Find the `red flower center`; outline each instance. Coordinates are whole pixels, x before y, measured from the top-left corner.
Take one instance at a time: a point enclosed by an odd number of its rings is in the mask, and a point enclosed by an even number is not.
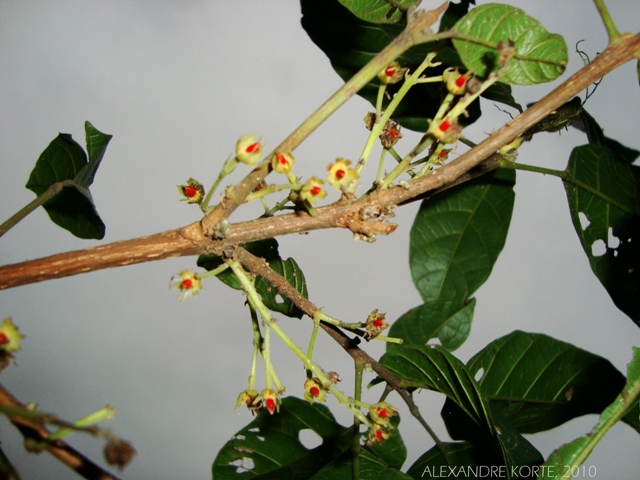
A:
[[[383,324],[383,320],[379,318],[378,318],[373,321],[373,325],[376,327],[381,327]]]
[[[386,74],[389,78],[390,77],[394,76],[396,72],[396,68],[393,66],[388,66],[385,70],[385,76]]]
[[[449,121],[447,119],[440,124],[440,130],[444,132],[445,132],[449,129],[451,125]]]
[[[314,186],[310,189],[310,193],[314,196],[317,196],[322,190],[322,188],[318,186]]]
[[[461,75],[456,79],[455,84],[457,87],[461,87],[466,83],[467,79],[466,75]]]
[[[257,151],[260,147],[260,143],[258,142],[257,142],[250,145],[246,148],[246,152],[249,153],[253,153]]]
[[[265,401],[265,405],[267,409],[271,414],[275,411],[276,405],[275,400],[272,398],[267,398]]]
[[[375,436],[378,440],[382,439],[383,435],[383,433],[381,429],[379,429],[375,431]]]
[[[335,176],[337,179],[341,179],[346,175],[346,171],[342,169],[338,169],[340,170],[336,170],[335,175]]]
[[[395,129],[394,130],[390,130],[389,135],[393,138],[397,137],[398,133]]]
[[[278,155],[277,156],[277,161],[281,164],[286,166],[288,163],[288,162],[285,156],[281,154],[280,154]]]
[[[0,345],[4,345],[10,342],[7,336],[4,332],[0,332]]]
[[[310,394],[315,397],[317,397],[320,395],[320,391],[318,387],[316,386],[314,386],[310,388]]]
[[[184,279],[181,284],[181,288],[186,290],[187,289],[191,289],[193,285],[193,281],[190,279]]]
[[[196,196],[197,192],[197,189],[193,186],[189,185],[184,188],[184,193],[186,196],[191,198],[192,197]]]
[[[388,417],[389,412],[388,411],[386,408],[381,408],[378,413],[379,417],[384,418]]]

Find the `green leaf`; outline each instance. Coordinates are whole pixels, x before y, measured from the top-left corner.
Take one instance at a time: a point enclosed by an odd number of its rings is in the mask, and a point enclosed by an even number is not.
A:
[[[399,0],[395,2],[390,2],[387,0],[339,0],[341,4],[349,9],[349,11],[362,20],[373,23],[396,23],[404,18],[405,13],[409,7],[420,3],[421,0]]]
[[[586,459],[607,431],[627,412],[632,408],[637,408],[640,395],[640,349],[633,346],[633,358],[628,367],[627,380],[623,390],[613,403],[603,411],[599,422],[590,433],[562,446],[551,454],[545,464],[544,475],[539,476],[538,479],[551,480],[563,478],[563,474],[572,472],[576,468],[583,464]]]
[[[488,404],[473,378],[463,363],[441,347],[435,346],[404,346],[403,348],[393,349],[382,356],[380,363],[402,380],[404,386],[414,388],[424,388],[437,391],[452,399],[473,421],[490,435],[495,435]]]
[[[76,183],[72,186],[65,188],[51,200],[43,205],[52,221],[79,238],[92,239],[102,239],[105,234],[105,227],[96,210],[91,194],[86,185]],[[74,180],[88,164],[86,155],[78,143],[74,141],[70,135],[60,133],[41,154],[29,177],[26,187],[39,196],[55,184],[67,180]],[[92,181],[99,162],[94,164],[93,169],[89,177]],[[100,158],[105,153],[103,148]]]
[[[518,466],[538,463],[543,459],[535,449],[511,424],[499,411],[495,412],[491,411],[488,401],[468,370],[461,361],[440,347],[416,346],[408,346],[388,351],[379,362],[401,379],[406,387],[415,388],[426,388],[443,393],[466,415],[465,431],[472,435],[476,441],[485,442],[493,446],[496,455],[501,452],[504,459],[501,464]]]
[[[309,479],[325,465],[337,458],[349,448],[351,441],[350,430],[338,424],[326,406],[316,403],[312,405],[305,401],[292,397],[282,399],[279,413],[271,416],[264,410],[248,425],[237,433],[220,451],[214,461],[212,471],[213,479],[238,478],[239,473],[244,478],[270,478]],[[319,435],[323,441],[321,445],[309,451],[299,440],[300,431],[310,429]]]
[[[81,186],[87,188],[93,183],[96,172],[104,156],[107,147],[113,135],[105,134],[96,129],[88,120],[85,124],[86,142],[89,161],[78,173],[75,178],[76,183]]]
[[[515,175],[513,171],[504,170],[485,175],[479,179],[451,189],[423,202],[412,227],[410,238],[410,266],[413,280],[425,303],[437,300],[457,302],[461,306],[487,279],[505,243],[513,208]]]
[[[464,65],[475,74],[484,78],[490,73],[498,69],[500,54],[497,47],[500,41],[505,46],[514,41],[515,55],[508,61],[505,72],[501,76],[501,81],[513,84],[528,85],[547,82],[555,79],[563,73],[568,62],[568,52],[566,44],[561,35],[549,33],[536,19],[529,16],[522,10],[512,6],[500,4],[486,4],[475,8],[457,22],[453,29],[457,34],[466,35],[466,39],[453,39],[453,43]]]
[[[291,258],[282,260],[278,251],[278,242],[274,239],[267,239],[261,241],[248,243],[243,245],[249,252],[264,259],[274,271],[282,276],[304,297],[308,299],[308,292],[304,274],[295,260]],[[292,303],[289,299],[281,297],[271,284],[261,277],[257,277],[255,287],[268,309],[295,318],[302,318],[303,312]],[[221,257],[210,254],[202,254],[197,261],[197,265],[210,271],[225,263]],[[231,270],[226,270],[217,275],[222,282],[235,289],[241,290],[242,286]]]
[[[485,395],[490,399],[492,406],[501,409],[504,414],[521,433],[534,433],[554,428],[574,418],[591,413],[599,413],[614,399],[624,385],[624,377],[608,360],[546,335],[516,331],[492,342],[468,362],[467,367],[477,380]],[[631,426],[640,432],[639,409],[635,407],[635,420],[631,414],[628,419]],[[448,421],[455,421],[449,416]]]
[[[639,167],[629,164],[623,156],[606,147],[595,145],[582,145],[572,151],[567,169],[568,173],[582,185],[578,186],[568,180],[564,182],[573,223],[594,273],[606,289],[616,306],[631,318],[636,324],[640,325],[640,252],[636,245],[640,242],[640,194],[638,190]]]
[[[361,446],[359,458],[359,471],[361,480],[375,480],[382,478],[390,480],[401,479],[405,480],[411,478],[399,471],[406,459],[407,453],[406,447],[398,429],[400,418],[396,415],[391,420],[393,428],[391,437],[381,444]],[[339,479],[350,480],[353,478],[352,453],[348,449],[344,454],[325,466],[324,468],[311,478],[315,480],[328,480]],[[366,431],[362,436],[364,442],[368,435]]]
[[[456,302],[436,300],[423,304],[408,311],[393,323],[389,332],[389,336],[404,339],[402,346],[410,345],[426,345],[429,340],[436,338],[440,340],[442,346],[448,350],[453,351],[463,344],[469,335],[475,306],[475,299],[471,299],[468,303],[461,306]],[[401,347],[401,345],[388,342],[387,346],[388,350]]]
[[[311,39],[328,57],[334,69],[345,82],[372,59],[402,31],[405,25],[404,19],[394,23],[377,24],[364,21],[354,15],[337,0],[301,0],[302,14],[302,25]],[[428,119],[434,117],[443,98],[440,83],[421,83],[412,87],[391,118],[407,129],[424,132],[428,129]],[[428,53],[435,47],[434,43],[415,46],[397,59],[402,67],[414,69],[420,65]],[[376,103],[379,81],[375,79],[357,93],[373,105]],[[466,125],[473,123],[480,115],[479,102],[474,102],[469,109],[469,117],[461,119]],[[426,75],[440,75],[448,65],[444,64],[440,67],[427,70]],[[400,84],[387,86],[387,90],[391,95],[399,89]],[[388,98],[384,100],[383,109],[390,102]]]

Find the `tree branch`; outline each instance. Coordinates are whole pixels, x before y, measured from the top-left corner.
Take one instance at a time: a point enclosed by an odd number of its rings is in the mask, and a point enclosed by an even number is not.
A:
[[[230,234],[225,239],[215,240],[205,236],[201,222],[197,222],[180,229],[98,247],[59,254],[35,260],[0,267],[0,289],[8,288],[91,271],[173,257],[213,253],[220,255],[229,246],[288,234],[335,227],[348,228],[363,235],[390,234],[396,227],[386,222],[385,217],[394,207],[422,197],[428,192],[450,185],[505,145],[600,78],[634,57],[640,49],[640,35],[624,34],[591,62],[530,108],[509,122],[474,148],[430,174],[414,179],[401,186],[378,190],[359,200],[344,198],[334,204],[317,209],[317,215],[312,217],[305,213],[287,214],[230,225]]]
[[[62,440],[48,441],[50,433],[45,427],[34,421],[18,416],[10,416],[9,418],[22,434],[25,439],[32,439],[39,443],[43,443],[48,444],[46,450],[56,458],[74,470],[82,477],[91,480],[118,480],[118,477],[116,477],[77,451]],[[0,404],[12,407],[25,407],[14,396],[0,384]]]

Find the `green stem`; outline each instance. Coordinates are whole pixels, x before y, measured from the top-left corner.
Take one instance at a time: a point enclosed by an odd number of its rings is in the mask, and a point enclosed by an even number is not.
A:
[[[74,427],[85,428],[98,423],[111,420],[115,412],[114,408],[108,405],[74,422]],[[62,428],[53,433],[48,437],[47,441],[52,441],[60,439],[70,434],[73,430],[69,428]]]
[[[236,157],[231,157],[226,160],[216,180],[210,189],[205,197],[200,203],[199,205],[202,211],[206,214],[209,208],[208,206],[211,199],[217,188],[223,179],[234,171],[239,162]]]
[[[613,20],[603,0],[594,0],[595,5],[602,19],[608,34],[609,38],[609,44],[614,43],[621,35],[617,29]]]
[[[0,226],[0,237],[4,236],[3,235],[37,208],[43,205],[61,192],[63,188],[77,185],[73,179],[68,179],[53,184],[44,192],[31,202],[17,212]]]
[[[255,390],[255,382],[257,366],[257,362],[258,356],[260,351],[262,351],[263,340],[256,311],[252,308],[250,308],[250,313],[252,324],[252,328],[254,335],[254,348],[252,362],[251,372],[249,377],[248,388],[250,390]]]
[[[405,80],[402,85],[389,104],[382,115],[376,115],[376,121],[373,126],[370,135],[366,142],[355,170],[361,172],[372,150],[376,140],[379,138],[385,125],[395,110],[411,88],[416,82],[420,76],[428,67],[438,65],[438,63],[431,63],[437,54],[437,52],[430,52],[418,68],[409,76]]]
[[[335,396],[339,403],[347,407],[353,414],[359,418],[362,423],[369,425],[369,421],[363,413],[353,405],[353,401],[346,397],[328,378],[322,369],[309,358],[280,327],[262,301],[251,280],[240,264],[237,260],[227,259],[225,261],[230,267],[240,282],[244,290],[249,302],[258,312],[265,323],[303,363],[304,367],[312,372],[321,383],[326,388]]]
[[[360,442],[360,427],[361,423],[358,417],[356,415],[354,418],[352,443],[351,445],[352,467],[352,479],[359,479],[359,464]],[[355,384],[354,399],[357,404],[361,399],[364,364],[361,360],[357,359],[355,362]]]
[[[511,162],[507,160],[502,160],[498,163],[500,168],[508,168],[550,175],[560,178],[565,182],[570,183],[594,195],[632,215],[636,213],[627,206],[620,203],[591,186],[577,179],[569,172],[565,170],[556,170],[530,165]]]

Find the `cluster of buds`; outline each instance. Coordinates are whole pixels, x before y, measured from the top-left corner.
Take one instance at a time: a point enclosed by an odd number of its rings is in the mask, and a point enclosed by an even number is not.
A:
[[[204,195],[205,190],[202,184],[190,177],[186,185],[178,185],[177,187],[179,191],[184,198],[181,199],[181,201],[185,201],[190,204],[195,204],[200,203]]]
[[[278,393],[271,389],[265,389],[260,393],[252,389],[241,392],[237,400],[236,409],[240,407],[243,403],[254,414],[259,413],[263,408],[272,415],[280,410],[281,399]]]
[[[350,168],[351,162],[342,158],[337,158],[335,162],[331,164],[327,167],[328,174],[327,179],[328,183],[338,190],[345,190],[353,187],[359,178],[359,173],[354,169]]]
[[[389,404],[384,402],[380,402],[370,407],[369,412],[369,417],[373,423],[369,430],[368,441],[369,444],[380,444],[387,440],[391,435],[390,430],[394,428],[390,420],[397,414],[397,410]]]
[[[304,384],[304,397],[309,403],[313,403],[316,401],[325,402],[328,391],[317,378],[313,377],[307,379]]]
[[[239,138],[236,144],[236,158],[241,162],[251,166],[256,165],[261,159],[263,151],[262,138],[256,139],[256,135],[250,134],[252,135],[244,135]]]
[[[369,315],[366,322],[366,331],[362,338],[368,341],[380,335],[383,331],[389,327],[389,325],[385,320],[386,313],[379,313],[378,309],[374,309]]]
[[[197,274],[188,270],[184,270],[177,275],[173,276],[171,280],[172,284],[171,287],[179,290],[180,292],[178,300],[183,301],[191,296],[197,295],[202,289],[201,279]]]
[[[389,119],[384,126],[380,138],[383,148],[389,149],[395,145],[402,137],[399,124]],[[376,114],[372,112],[368,112],[364,119],[365,126],[370,132],[373,128],[376,121]]]
[[[378,78],[382,84],[392,84],[397,83],[404,78],[405,74],[408,70],[407,68],[403,68],[395,61],[386,67],[378,74]]]

